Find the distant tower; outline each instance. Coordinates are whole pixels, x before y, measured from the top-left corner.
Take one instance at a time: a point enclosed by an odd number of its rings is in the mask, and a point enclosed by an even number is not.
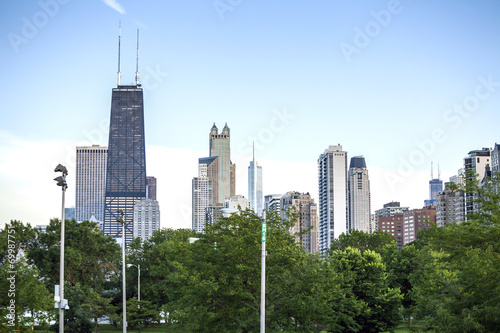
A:
[[[235,165],[231,163],[230,154],[230,130],[226,122],[221,134],[218,134],[218,130],[214,122],[214,124],[210,132],[209,148],[209,157],[218,157],[218,163],[217,196],[217,201],[214,203],[224,203],[224,199],[235,195]]]
[[[336,146],[330,146],[324,153],[320,155],[318,160],[319,210],[319,250],[321,254],[325,254],[330,247],[332,241],[348,231],[348,220],[347,215],[348,211],[347,184],[347,152],[343,151],[340,144]]]
[[[251,209],[260,216],[262,216],[263,208],[263,198],[262,167],[258,165],[255,159],[255,152],[253,149],[253,159],[250,163],[248,170],[248,196],[251,203]]]
[[[352,158],[351,158],[348,176],[349,206],[349,229],[354,229],[369,233],[371,230],[370,226],[371,220],[370,184],[365,159],[361,156],[357,156]]]
[[[147,176],[146,178],[147,184],[147,197],[148,199],[157,200],[157,180],[155,177],[151,176]]]
[[[424,203],[425,207],[430,206],[436,206],[437,199],[439,192],[440,194],[443,190],[443,183],[440,179],[439,164],[438,167],[438,178],[434,178],[433,175],[433,164],[431,161],[431,179],[429,182],[429,200],[425,200]]]
[[[146,169],[144,123],[143,90],[138,82],[134,85],[120,85],[120,64],[118,70],[118,86],[112,90],[112,94],[110,124],[108,150],[104,218],[103,230],[105,236],[111,236],[115,238],[121,238],[121,225],[117,220],[120,216],[117,210],[123,210],[125,225],[125,242],[126,246],[133,238],[133,222],[135,202],[146,199]]]
[[[93,214],[95,219],[101,223],[104,221],[104,209],[106,182],[106,171],[108,148],[96,145],[86,146],[76,147],[76,179],[75,190],[76,194],[75,217],[76,221],[90,220]]]
[[[133,237],[135,238],[140,237],[144,241],[151,237],[154,231],[160,229],[160,212],[159,205],[157,201],[152,199],[143,199],[145,200],[136,201],[134,207],[134,218]]]
[[[303,246],[306,252],[313,253],[318,252],[317,235],[318,230],[317,213],[317,206],[314,202],[309,193],[302,193],[291,191],[282,196],[280,202],[281,210],[280,214],[282,219],[287,219],[288,217],[284,211],[293,210],[299,214],[297,222],[290,228],[290,233],[295,237],[295,241]]]
[[[215,188],[214,184],[217,179],[218,173],[218,157],[199,158],[198,166],[198,177],[193,178],[192,183],[192,229],[198,232],[203,232],[207,223],[206,218],[207,208],[214,204],[214,200]]]

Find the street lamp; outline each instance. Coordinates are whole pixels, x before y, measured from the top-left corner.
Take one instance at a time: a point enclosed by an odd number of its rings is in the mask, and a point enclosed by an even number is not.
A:
[[[122,215],[117,220],[122,226],[122,284],[123,306],[123,333],[127,332],[126,328],[127,324],[126,319],[126,287],[125,266],[126,268],[125,259],[125,229],[124,231],[125,222],[123,218],[124,217],[124,213],[122,209],[120,209],[116,212]]]
[[[60,185],[62,189],[62,208],[61,231],[60,260],[60,277],[59,300],[59,332],[62,333],[64,332],[64,311],[66,306],[64,298],[64,264],[65,232],[65,194],[67,187],[66,177],[68,173],[67,168],[59,163],[53,172],[62,172],[62,176],[59,176],[54,179],[59,187]]]
[[[135,266],[138,270],[138,303],[139,301],[138,307],[140,310],[140,265],[131,264],[127,264],[127,267]]]
[[[265,277],[266,251],[266,244],[267,224],[265,221],[265,210],[262,218],[250,211],[244,211],[239,209],[229,208],[223,208],[219,211],[221,211],[223,217],[229,217],[235,213],[240,212],[246,213],[254,216],[258,218],[262,221],[262,225],[261,238],[262,244],[261,267],[261,295],[260,318],[260,332],[265,333],[265,297],[266,293],[265,288]]]

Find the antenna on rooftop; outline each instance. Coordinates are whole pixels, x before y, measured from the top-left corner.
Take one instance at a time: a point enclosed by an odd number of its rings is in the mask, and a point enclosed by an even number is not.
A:
[[[121,21],[119,21],[119,35],[118,52],[118,68],[117,77],[117,81],[118,87],[120,84],[120,74],[121,76],[120,69],[120,53],[121,35]]]
[[[139,71],[138,67],[139,55],[139,29],[137,29],[137,52],[136,69],[136,85],[139,86]]]
[[[433,176],[433,161],[431,161],[431,180],[434,179]]]

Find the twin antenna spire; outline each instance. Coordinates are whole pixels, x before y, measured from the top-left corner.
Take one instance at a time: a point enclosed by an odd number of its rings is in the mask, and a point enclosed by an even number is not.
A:
[[[121,75],[120,60],[121,39],[121,22],[120,20],[119,27],[119,32],[118,53],[118,64],[117,83],[119,87],[120,85],[120,79]],[[136,71],[135,82],[137,86],[140,86],[139,81],[139,69],[138,65],[139,57],[139,29],[137,29],[137,50],[136,67]]]
[[[434,179],[433,174],[433,161],[431,161],[431,179]],[[440,173],[439,162],[438,165],[438,179],[440,179]]]

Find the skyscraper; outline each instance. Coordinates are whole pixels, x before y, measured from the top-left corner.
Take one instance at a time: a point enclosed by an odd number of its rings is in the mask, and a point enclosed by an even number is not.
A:
[[[439,195],[443,190],[443,183],[441,179],[440,180],[439,165],[438,168],[438,178],[434,178],[433,175],[433,171],[432,162],[431,165],[431,179],[429,182],[429,200],[425,200],[424,202],[424,206],[436,206],[438,193]]]
[[[193,178],[192,183],[192,229],[198,232],[203,232],[207,223],[206,214],[207,213],[206,209],[214,203],[214,194],[216,194],[214,190],[214,176],[218,175],[218,156],[213,157],[203,158],[199,158],[198,169],[198,177]]]
[[[260,216],[262,216],[263,208],[263,194],[262,171],[262,167],[258,165],[255,159],[255,153],[253,150],[253,159],[250,163],[248,170],[248,197],[251,203],[251,208],[254,212]]]
[[[303,246],[306,252],[313,253],[318,252],[317,235],[318,228],[317,221],[317,206],[314,202],[309,193],[302,193],[291,191],[282,196],[280,201],[281,209],[282,207],[280,214],[282,219],[288,219],[286,212],[288,210],[294,211],[299,214],[297,222],[290,228],[290,233],[295,237],[295,241]],[[302,233],[307,230],[308,232]]]
[[[465,172],[473,172],[477,175],[477,179],[480,183],[491,169],[491,153],[489,148],[484,148],[481,150],[473,150],[468,153],[468,157],[464,158],[464,166]],[[473,212],[478,208],[478,204],[474,202],[474,194],[470,193],[466,193],[465,198],[466,210],[466,214],[469,214]]]
[[[104,217],[104,235],[116,238],[121,238],[121,225],[117,220],[120,216],[117,210],[123,210],[124,214],[123,219],[125,223],[125,246],[133,239],[133,219],[135,202],[146,199],[146,170],[144,124],[143,90],[139,81],[138,68],[136,72],[136,85],[120,85],[120,65],[118,65],[118,85],[112,91],[107,167],[106,178],[106,187]]]
[[[96,220],[101,222],[104,221],[104,209],[106,182],[106,169],[108,148],[97,145],[76,147],[76,177],[75,190],[76,194],[75,217],[76,221],[88,220],[94,215]]]
[[[371,232],[371,226],[370,228],[371,218],[370,184],[369,180],[368,171],[364,157],[360,156],[356,156],[351,158],[348,176],[349,206],[349,224],[348,222],[349,229],[356,229],[367,233]]]
[[[320,155],[318,160],[319,210],[319,250],[321,254],[325,254],[330,247],[332,241],[348,231],[348,222],[347,175],[347,152],[343,151],[340,144],[336,146],[330,146],[324,153]]]
[[[157,180],[155,177],[151,176],[147,176],[146,178],[147,184],[147,197],[148,199],[157,200]]]
[[[159,205],[157,201],[152,199],[143,199],[145,200],[136,201],[134,207],[134,216],[133,237],[135,238],[140,237],[144,241],[151,237],[154,231],[160,228],[160,212]]]
[[[235,165],[231,162],[230,155],[230,130],[226,123],[221,134],[218,133],[218,129],[214,122],[214,124],[210,132],[209,145],[209,157],[218,157],[218,173],[215,190],[216,188],[217,194],[214,203],[224,203],[224,199],[235,195]]]

